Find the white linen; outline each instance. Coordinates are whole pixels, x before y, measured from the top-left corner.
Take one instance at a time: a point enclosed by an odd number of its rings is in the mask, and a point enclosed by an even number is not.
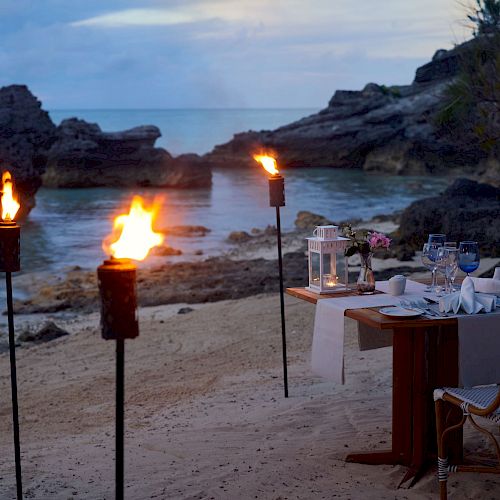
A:
[[[424,296],[434,297],[434,293],[427,293],[426,291],[427,285],[411,280],[407,279],[404,293],[399,297],[404,300],[410,300],[414,298],[420,299]],[[376,290],[386,293],[389,293],[389,288],[390,286],[389,281],[376,281]]]
[[[338,383],[344,383],[343,369],[344,347],[344,316],[345,310],[379,306],[399,305],[399,299],[385,294],[365,295],[333,298],[329,299],[319,299],[317,304],[315,317],[312,350],[312,369],[314,373]]]
[[[500,267],[496,267],[495,270],[493,277],[494,280],[500,280]]]
[[[495,383],[500,383],[500,310],[488,314],[464,315],[458,316],[459,356],[459,376],[461,385],[465,387]]]
[[[489,294],[500,295],[500,279],[486,278],[481,278],[471,277],[472,282],[473,281],[476,292],[480,292]]]
[[[486,312],[490,312],[496,308],[496,297],[491,295],[481,294],[475,292],[474,283],[470,277],[466,277],[463,282],[460,291],[442,297],[439,301],[439,307],[441,312],[448,312],[452,311],[456,314],[461,310],[469,314],[476,314],[482,311]]]
[[[402,296],[394,297],[387,294],[389,285],[387,281],[376,282],[376,289],[385,293],[380,295],[343,297],[318,300],[315,319],[312,352],[312,368],[315,373],[339,383],[343,383],[344,319],[345,310],[369,307],[399,305],[401,300],[418,300],[424,297],[439,300],[434,294],[425,291],[427,286],[408,279],[405,292]],[[451,314],[443,318],[457,317],[459,346],[459,370],[461,383],[465,386],[500,383],[500,308],[488,314]]]

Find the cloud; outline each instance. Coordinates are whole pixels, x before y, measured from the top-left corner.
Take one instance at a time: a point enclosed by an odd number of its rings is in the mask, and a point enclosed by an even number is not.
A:
[[[165,26],[192,22],[196,20],[195,17],[186,12],[163,9],[129,9],[100,15],[79,21],[72,22],[71,25],[76,27],[83,26],[105,27],[112,28],[132,26]]]
[[[259,107],[322,107],[337,88],[361,88],[368,80],[387,84],[411,82],[417,66],[427,61],[437,48],[449,48],[454,38],[453,19],[461,16],[451,13],[456,0],[383,0],[358,0],[355,5],[349,0],[158,0],[142,0],[139,9],[137,0],[72,0],[72,8],[67,10],[67,0],[46,0],[34,3],[30,0],[0,0],[6,14],[0,27],[0,84],[27,83],[49,108],[80,108]],[[31,3],[34,10],[25,9]]]

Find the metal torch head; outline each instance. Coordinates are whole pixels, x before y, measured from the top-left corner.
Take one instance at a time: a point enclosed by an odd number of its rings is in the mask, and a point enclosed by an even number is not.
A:
[[[102,337],[107,340],[129,339],[139,336],[136,293],[136,266],[128,259],[112,259],[107,260],[97,269],[98,281],[101,303],[101,327]]]
[[[278,174],[273,176],[269,177],[269,198],[271,207],[278,207],[285,206],[284,177]]]
[[[0,272],[15,272],[20,270],[20,228],[15,221],[0,221]]]

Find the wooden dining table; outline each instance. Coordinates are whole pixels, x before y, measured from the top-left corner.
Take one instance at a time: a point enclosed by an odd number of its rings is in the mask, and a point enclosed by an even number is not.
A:
[[[407,471],[400,484],[410,480],[413,485],[436,459],[436,437],[433,394],[435,388],[446,386],[457,387],[459,382],[458,365],[458,323],[456,318],[434,318],[420,317],[412,319],[398,319],[382,315],[378,311],[379,307],[347,309],[344,316],[381,331],[393,330],[392,417],[392,445],[389,450],[352,453],[346,456],[346,461],[373,465],[390,464],[408,466]],[[323,299],[355,295],[354,291],[320,295],[302,288],[287,288],[287,294],[314,304]],[[463,437],[461,430],[449,436],[450,459],[461,459]],[[461,414],[454,413],[448,417],[460,419]]]

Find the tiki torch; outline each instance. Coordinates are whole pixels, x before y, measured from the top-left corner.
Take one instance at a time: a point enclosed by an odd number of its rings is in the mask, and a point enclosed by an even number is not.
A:
[[[116,340],[116,401],[115,468],[116,500],[122,500],[124,496],[124,386],[125,340],[137,337],[139,333],[136,293],[136,266],[131,260],[141,261],[145,259],[151,248],[162,243],[164,237],[152,230],[153,219],[159,207],[155,206],[150,210],[145,209],[140,196],[135,196],[133,200],[128,214],[120,215],[115,219],[113,234],[103,242],[104,251],[112,256],[96,269],[101,302],[101,330],[104,340]]]
[[[280,292],[281,321],[282,337],[283,372],[284,374],[284,391],[285,397],[288,397],[287,357],[286,341],[285,315],[282,255],[281,231],[280,216],[280,207],[285,206],[284,177],[279,174],[275,158],[263,155],[255,155],[254,159],[262,164],[266,171],[270,174],[269,180],[269,200],[270,206],[276,208],[277,243],[278,251],[278,264],[279,270]]]
[[[7,171],[2,174],[2,219],[0,223],[0,271],[5,272],[6,284],[9,342],[11,377],[11,387],[14,445],[17,498],[22,500],[22,483],[18,405],[16,360],[12,285],[12,272],[20,271],[20,228],[14,220],[20,206],[13,194],[13,184],[11,174]]]

